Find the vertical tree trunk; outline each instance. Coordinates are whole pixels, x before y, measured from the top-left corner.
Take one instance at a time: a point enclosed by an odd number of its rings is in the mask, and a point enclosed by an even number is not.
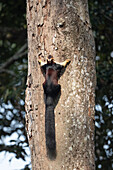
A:
[[[62,169],[67,170],[77,169],[84,170],[94,170],[94,123],[95,87],[95,49],[94,40],[89,19],[88,8],[88,4],[87,0],[83,1],[79,0],[27,0],[27,14],[28,36],[28,73],[26,95],[26,121],[29,144],[31,150],[32,170],[58,170]],[[49,54],[53,55],[55,60],[59,62],[67,59],[71,59],[71,64],[67,68],[64,74],[59,81],[61,85],[61,97],[55,109],[55,125],[57,158],[53,161],[48,158],[46,153],[45,136],[45,106],[43,96],[43,90],[42,83],[45,81],[38,64],[38,57],[44,55],[43,61]]]

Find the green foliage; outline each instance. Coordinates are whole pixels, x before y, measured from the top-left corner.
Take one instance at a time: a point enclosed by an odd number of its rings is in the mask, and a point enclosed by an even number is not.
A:
[[[109,170],[113,169],[113,129],[112,131],[113,123],[113,58],[112,54],[113,46],[113,11],[112,7],[113,5],[113,1],[103,0],[105,1],[99,0],[91,0],[89,1],[90,11],[91,21],[95,37],[96,45],[96,50],[97,54],[96,61],[97,79],[96,96],[96,114],[95,118],[96,122],[96,131],[95,136],[96,148],[96,169]]]
[[[0,151],[5,151],[10,153],[14,153],[17,159],[22,158],[25,162],[25,159],[27,155],[26,151],[26,147],[28,147],[28,142],[25,129],[25,114],[24,105],[25,89],[27,70],[27,56],[26,33],[26,20],[25,16],[26,10],[26,1],[24,0],[19,0],[17,1],[13,0],[7,1],[9,0],[1,0],[0,3],[0,62],[0,117]],[[6,143],[4,139],[9,136],[11,140],[7,143]],[[12,136],[14,136],[14,139],[12,139]],[[29,169],[27,165],[25,166]]]

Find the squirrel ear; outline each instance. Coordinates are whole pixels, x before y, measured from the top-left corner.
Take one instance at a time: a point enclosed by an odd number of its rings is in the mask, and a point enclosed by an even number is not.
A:
[[[50,55],[46,58],[49,59],[53,59],[53,57],[54,56]]]

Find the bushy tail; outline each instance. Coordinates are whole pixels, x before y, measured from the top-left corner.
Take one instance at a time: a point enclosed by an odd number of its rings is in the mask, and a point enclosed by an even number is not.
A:
[[[50,159],[55,159],[56,157],[56,147],[55,132],[55,120],[54,111],[54,107],[51,105],[47,106],[46,105],[45,120],[45,131],[46,141],[47,153]]]

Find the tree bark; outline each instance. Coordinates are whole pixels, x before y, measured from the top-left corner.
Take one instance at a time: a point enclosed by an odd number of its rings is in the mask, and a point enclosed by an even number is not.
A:
[[[28,36],[28,73],[26,95],[26,125],[31,153],[32,170],[58,170],[62,169],[67,170],[95,170],[94,139],[94,124],[95,90],[95,47],[94,40],[89,19],[88,8],[88,4],[87,0],[38,0],[27,0],[27,14]],[[51,160],[47,157],[45,137],[45,106],[43,96],[43,90],[42,83],[44,82],[44,78],[41,72],[40,67],[38,64],[38,58],[45,60],[49,54],[53,55],[56,61],[61,62],[67,59],[71,59],[71,62],[62,77],[60,78],[59,83],[61,86],[61,97],[55,109],[55,123],[56,145],[57,155],[55,160]]]

